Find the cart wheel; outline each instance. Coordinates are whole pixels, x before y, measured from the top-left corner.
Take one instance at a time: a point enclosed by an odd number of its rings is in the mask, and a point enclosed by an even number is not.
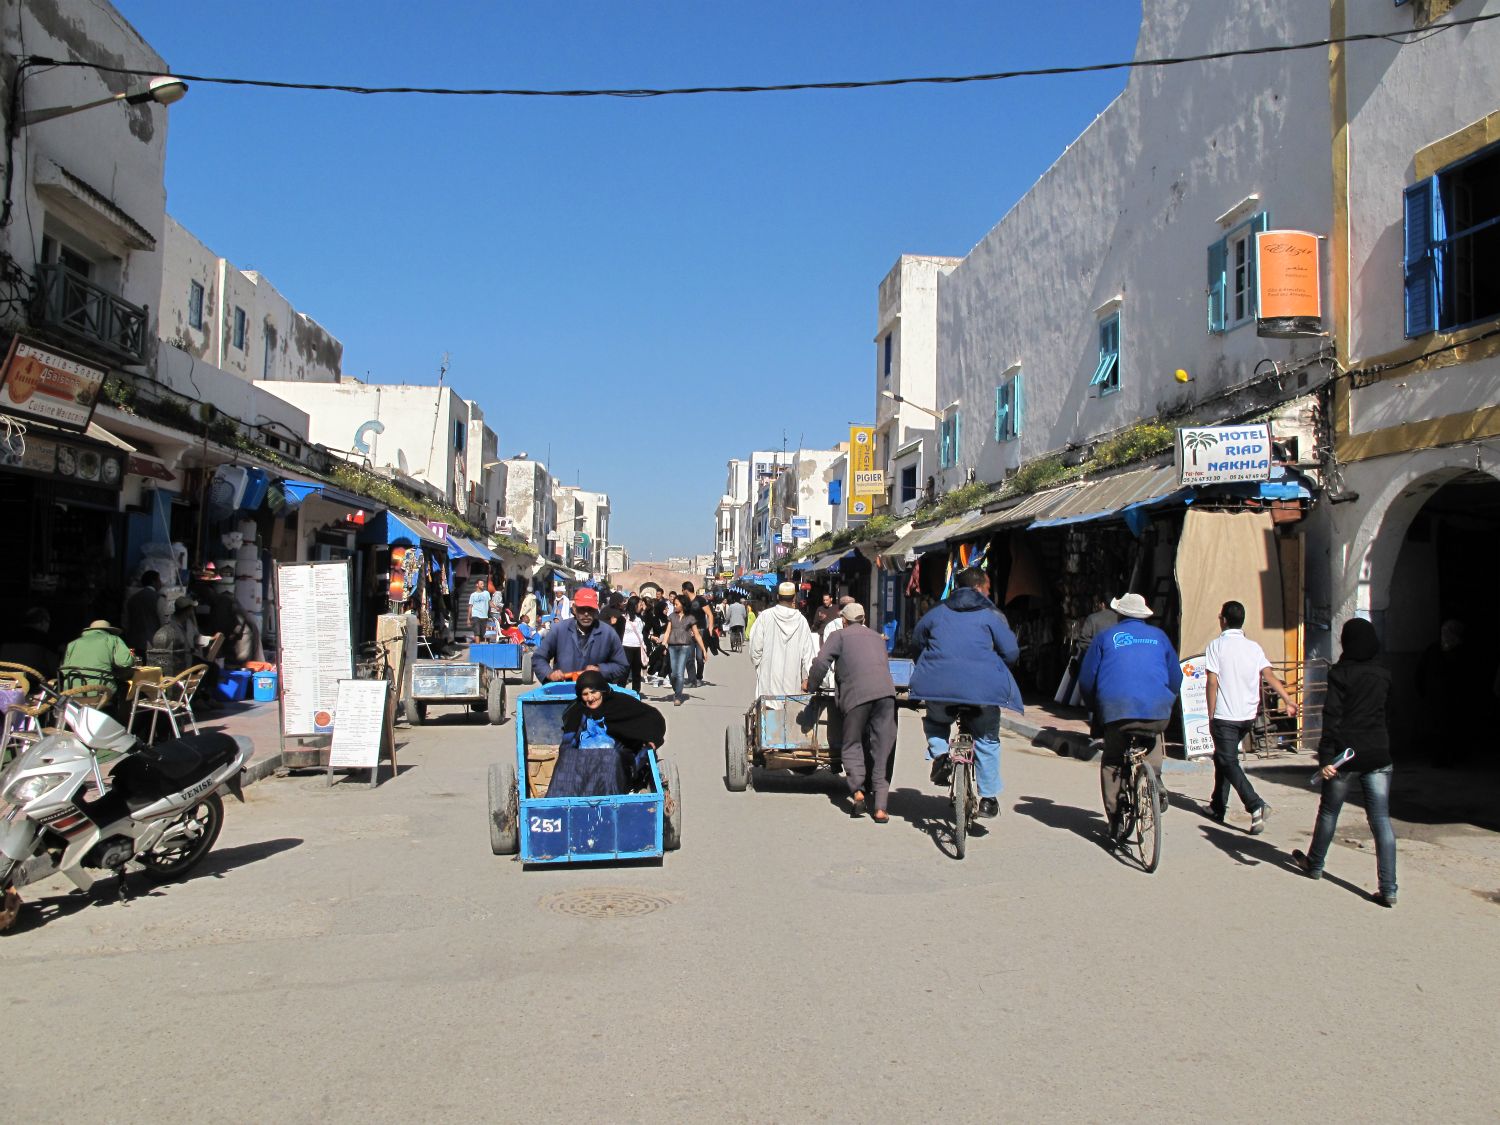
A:
[[[727,789],[732,792],[744,792],[749,784],[749,764],[746,741],[746,736],[743,721],[729,724],[725,733],[725,773]]]
[[[681,837],[682,813],[681,792],[677,769],[674,762],[665,758],[658,758],[658,768],[661,775],[664,792],[663,833],[663,846],[665,851],[674,851],[680,849]]]
[[[490,839],[493,855],[514,855],[518,850],[518,794],[516,780],[516,766],[512,760],[506,758],[490,766],[488,780]]]
[[[497,725],[504,722],[506,717],[506,697],[504,680],[497,674],[491,679],[488,690],[487,715],[490,724]]]
[[[523,652],[521,658],[520,677],[523,685],[531,685],[535,683],[535,679],[532,667],[532,652]]]
[[[419,726],[427,722],[427,706],[424,702],[409,701],[408,712],[408,723],[413,726]]]

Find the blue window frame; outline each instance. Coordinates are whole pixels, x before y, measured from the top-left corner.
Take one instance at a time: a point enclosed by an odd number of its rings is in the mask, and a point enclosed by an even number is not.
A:
[[[189,324],[192,328],[200,330],[204,327],[203,310],[205,293],[204,288],[199,282],[191,281],[190,286],[188,305],[188,316]]]
[[[1492,145],[1407,188],[1404,195],[1404,296],[1406,337],[1412,338],[1436,331],[1453,329],[1500,317],[1500,275],[1492,264],[1500,260],[1500,144]]]
[[[247,349],[247,338],[248,320],[246,312],[242,307],[236,306],[234,312],[233,335],[233,346],[242,351]]]
[[[1258,311],[1257,264],[1255,235],[1268,229],[1268,213],[1260,212],[1230,231],[1222,239],[1208,247],[1208,311],[1209,331],[1216,333],[1225,332],[1255,319]]]
[[[1020,372],[1003,381],[996,389],[994,439],[998,442],[1014,440],[1020,435],[1022,416],[1022,380]]]
[[[956,466],[960,431],[960,422],[959,415],[956,411],[951,415],[943,418],[940,428],[940,441],[939,460],[940,468],[951,468]]]
[[[1099,361],[1090,383],[1090,388],[1096,388],[1101,396],[1117,392],[1120,388],[1120,358],[1121,332],[1119,312],[1114,312],[1099,322]]]

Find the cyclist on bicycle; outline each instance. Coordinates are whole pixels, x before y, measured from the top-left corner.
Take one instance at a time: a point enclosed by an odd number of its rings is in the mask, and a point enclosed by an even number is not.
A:
[[[960,727],[975,738],[975,778],[980,798],[978,816],[992,818],[999,814],[998,798],[1002,790],[999,735],[1000,707],[1023,712],[1020,690],[1008,666],[1017,661],[1020,648],[1007,620],[990,599],[990,584],[986,572],[976,566],[959,571],[952,594],[921,618],[911,638],[918,654],[910,682],[910,696],[927,704],[922,724],[932,762],[931,779],[936,785],[947,785],[952,775],[947,745],[958,704],[979,708],[978,716],[959,718]]]
[[[746,607],[742,601],[737,598],[732,600],[725,606],[723,615],[730,632],[732,647],[734,651],[739,651],[743,644],[745,628],[747,621]]]
[[[1165,730],[1184,679],[1176,651],[1164,631],[1146,623],[1154,612],[1139,594],[1129,592],[1109,603],[1125,620],[1097,634],[1087,650],[1079,671],[1079,689],[1092,713],[1093,732],[1104,740],[1101,768],[1101,790],[1110,839],[1115,840],[1121,827],[1117,806],[1127,776],[1126,757],[1132,735],[1156,735]],[[1158,739],[1147,759],[1159,783],[1163,812],[1166,806],[1166,788],[1161,786],[1162,754]]]

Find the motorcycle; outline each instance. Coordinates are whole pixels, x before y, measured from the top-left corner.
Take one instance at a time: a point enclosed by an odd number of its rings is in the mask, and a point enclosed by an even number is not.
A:
[[[204,859],[219,835],[223,818],[222,792],[227,790],[242,802],[241,775],[254,749],[250,739],[222,734],[192,735],[148,746],[103,711],[80,705],[44,688],[60,710],[61,729],[41,736],[0,774],[0,932],[13,924],[22,906],[18,889],[61,872],[84,892],[95,882],[86,870],[110,871],[116,875],[123,894],[126,864],[140,862],[148,878],[161,883],[183,877]],[[106,787],[100,766],[100,755],[119,754]]]

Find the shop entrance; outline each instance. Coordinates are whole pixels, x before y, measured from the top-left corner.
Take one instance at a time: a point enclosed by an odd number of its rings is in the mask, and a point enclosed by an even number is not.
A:
[[[1411,755],[1439,761],[1470,756],[1451,743],[1466,740],[1473,731],[1493,729],[1497,663],[1492,639],[1500,625],[1500,587],[1495,580],[1495,562],[1500,546],[1500,480],[1481,472],[1466,472],[1460,475],[1419,480],[1407,494],[1418,506],[1403,529],[1397,522],[1402,512],[1393,504],[1379,537],[1400,536],[1382,609],[1372,612],[1394,676],[1392,722],[1397,744]]]

